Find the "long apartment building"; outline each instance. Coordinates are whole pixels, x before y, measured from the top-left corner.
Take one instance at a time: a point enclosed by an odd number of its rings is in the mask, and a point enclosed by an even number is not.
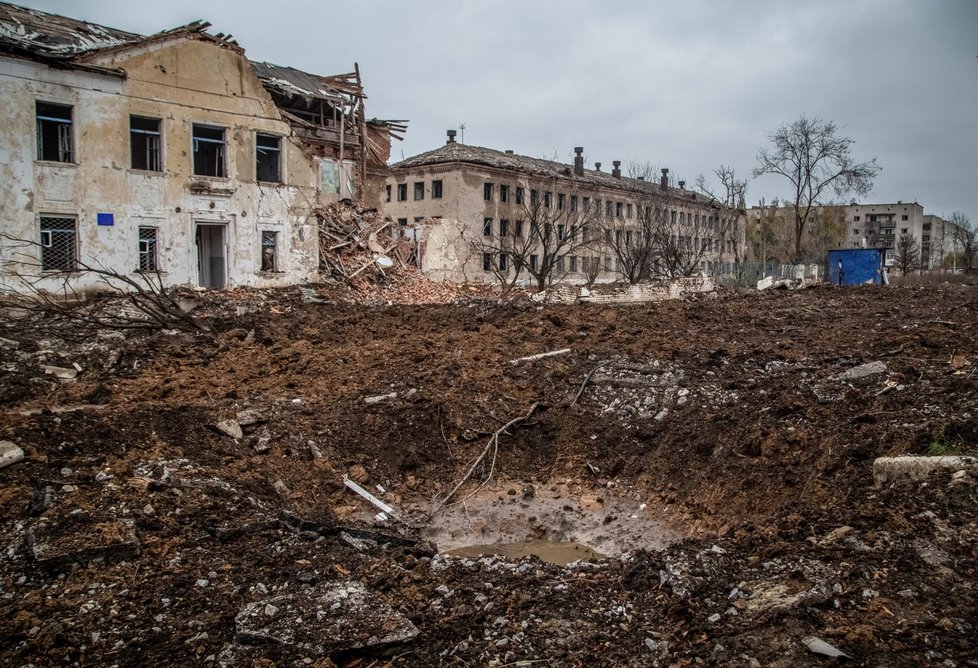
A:
[[[648,217],[655,215],[668,235],[696,261],[697,270],[708,271],[732,260],[744,241],[743,211],[726,207],[712,199],[685,189],[685,182],[670,186],[665,168],[659,182],[624,176],[617,160],[610,171],[602,171],[600,162],[586,169],[582,147],[576,148],[574,162],[569,164],[459,143],[450,129],[446,145],[394,164],[387,181],[384,211],[402,230],[402,234],[417,239],[419,264],[425,273],[436,280],[495,282],[509,271],[518,271],[519,254],[527,268],[535,270],[548,259],[547,245],[559,247],[553,254],[553,281],[581,282],[589,279],[605,282],[623,279],[627,273],[627,245],[642,243],[641,235],[649,230]],[[550,244],[543,227],[552,228],[554,244]]]

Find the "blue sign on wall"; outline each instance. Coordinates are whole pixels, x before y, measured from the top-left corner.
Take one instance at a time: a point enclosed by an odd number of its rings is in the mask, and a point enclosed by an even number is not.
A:
[[[114,226],[114,213],[97,213],[97,226]]]

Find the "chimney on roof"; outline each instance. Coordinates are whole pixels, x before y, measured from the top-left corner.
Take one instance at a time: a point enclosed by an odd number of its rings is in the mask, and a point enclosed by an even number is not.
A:
[[[662,168],[661,171],[660,186],[662,190],[668,190],[668,176],[669,168]]]
[[[599,172],[601,171],[601,162],[595,162],[595,170]]]
[[[679,182],[678,180],[678,185],[681,190],[683,190],[685,189],[686,181],[684,180],[680,180]]]
[[[575,147],[574,150],[575,154],[574,163],[574,173],[579,176],[583,176],[584,172],[584,168],[583,147]]]
[[[612,175],[616,178],[621,178],[621,172],[620,168],[621,162],[620,160],[613,161],[613,166]]]
[[[447,132],[447,139],[446,144],[456,143],[456,137],[457,131],[453,129],[449,129]]]

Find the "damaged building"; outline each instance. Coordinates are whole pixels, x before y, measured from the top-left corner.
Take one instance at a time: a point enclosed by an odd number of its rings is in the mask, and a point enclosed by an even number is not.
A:
[[[672,278],[693,273],[719,273],[738,258],[744,243],[744,212],[687,189],[683,180],[673,186],[665,168],[657,180],[623,175],[620,161],[615,161],[611,171],[602,171],[600,162],[586,169],[583,148],[576,147],[573,165],[459,143],[450,129],[446,145],[394,164],[387,180],[384,211],[399,227],[402,235],[416,240],[418,263],[432,279],[457,282],[507,282],[522,272],[521,282],[538,284],[632,281],[650,277]]]
[[[381,203],[391,136],[403,131],[403,123],[367,120],[359,68],[348,74],[323,77],[268,63],[251,62],[233,37],[208,31],[209,23],[199,22],[144,36],[0,2],[0,114],[2,118],[0,201],[5,211],[0,248],[0,289],[9,290],[82,291],[104,287],[104,277],[85,269],[96,268],[130,277],[151,274],[164,284],[207,288],[284,286],[318,279],[319,262],[316,209],[344,199]]]

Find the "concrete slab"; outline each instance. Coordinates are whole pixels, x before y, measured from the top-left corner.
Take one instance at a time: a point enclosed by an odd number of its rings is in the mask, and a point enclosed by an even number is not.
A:
[[[890,482],[902,480],[916,481],[925,479],[935,472],[944,471],[951,473],[959,471],[965,471],[973,475],[978,475],[978,457],[966,456],[937,456],[933,457],[917,456],[903,456],[899,457],[883,457],[875,460],[873,466],[874,479],[877,486]]]
[[[139,543],[134,531],[133,523],[115,518],[97,516],[86,512],[76,511],[65,515],[44,518],[28,528],[26,537],[29,551],[37,563],[45,568],[58,569],[69,568],[75,564],[112,563],[131,560],[139,555]]]

